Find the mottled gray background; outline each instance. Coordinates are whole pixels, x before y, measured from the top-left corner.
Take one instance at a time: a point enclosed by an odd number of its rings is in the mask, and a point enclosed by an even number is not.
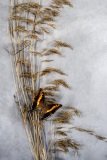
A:
[[[58,23],[58,29],[54,33],[54,38],[61,38],[72,44],[74,49],[72,52],[67,50],[66,58],[62,59],[60,64],[62,67],[69,75],[68,80],[72,86],[72,90],[64,94],[64,100],[67,103],[72,102],[72,104],[78,108],[83,112],[83,116],[74,120],[75,124],[82,127],[92,129],[103,136],[107,136],[107,71],[107,0],[73,0],[74,9],[65,8],[63,13],[61,14],[62,18]],[[25,133],[21,123],[20,116],[17,112],[14,101],[13,97],[14,91],[14,84],[12,76],[12,72],[10,58],[8,54],[4,49],[9,43],[8,36],[8,6],[9,0],[1,0],[0,3],[0,160],[30,160],[32,159]],[[104,143],[86,134],[75,132],[73,132],[73,137],[77,139],[80,142],[84,144],[84,147],[81,149],[79,158],[75,158],[75,160],[107,160],[107,143]]]

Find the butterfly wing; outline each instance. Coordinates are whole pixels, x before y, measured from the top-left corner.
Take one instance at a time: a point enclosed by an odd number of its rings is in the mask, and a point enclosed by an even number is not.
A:
[[[32,107],[32,109],[30,110],[34,111],[34,110],[42,107],[44,103],[44,97],[45,99],[43,89],[40,88],[37,95],[35,96],[34,101]]]
[[[43,114],[41,119],[43,120],[44,119],[50,116],[55,113],[58,109],[62,107],[62,105],[60,104],[52,104],[48,106],[46,112]]]

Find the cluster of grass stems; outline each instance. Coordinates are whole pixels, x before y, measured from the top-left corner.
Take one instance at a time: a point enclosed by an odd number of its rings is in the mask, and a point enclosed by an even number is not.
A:
[[[74,116],[79,116],[81,115],[80,111],[73,107],[69,106],[64,106],[54,114],[53,118],[44,120],[40,120],[40,116],[38,111],[34,111],[30,115],[28,111],[31,109],[35,96],[40,88],[42,88],[44,92],[45,96],[45,101],[47,105],[51,104],[58,103],[58,98],[60,94],[59,90],[61,86],[70,89],[70,87],[64,79],[65,73],[59,69],[50,65],[53,61],[52,57],[57,56],[58,58],[63,56],[62,52],[64,48],[72,49],[72,46],[60,40],[54,40],[50,43],[47,43],[43,48],[43,44],[45,40],[44,36],[51,36],[52,31],[56,28],[56,19],[60,14],[61,9],[66,6],[68,7],[72,7],[70,0],[52,0],[48,6],[43,6],[41,1],[33,0],[10,0],[10,6],[9,29],[12,47],[10,52],[13,68],[14,76],[16,87],[16,95],[18,104],[22,118],[24,126],[26,131],[33,156],[34,160],[48,160],[57,159],[60,155],[59,153],[67,154],[71,150],[78,152],[81,146],[76,140],[72,139],[65,128],[69,127],[69,131],[75,130],[80,132],[84,132],[94,136],[100,140],[106,141],[106,138],[96,134],[92,131],[88,130],[78,127],[71,127],[71,122]],[[47,80],[48,84],[47,82],[44,86],[43,82],[45,78],[47,79],[52,74],[57,75],[58,79]],[[51,130],[48,138],[47,133],[47,126],[52,129]],[[47,66],[45,68],[42,66]]]

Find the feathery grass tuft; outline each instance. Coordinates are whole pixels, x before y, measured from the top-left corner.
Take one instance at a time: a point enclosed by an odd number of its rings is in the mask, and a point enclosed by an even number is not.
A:
[[[54,42],[54,46],[59,48],[62,47],[73,49],[71,45],[70,45],[65,42],[59,41],[57,40]]]
[[[48,67],[42,71],[41,72],[41,76],[44,76],[51,73],[57,73],[61,75],[67,75],[59,69],[50,67]]]
[[[70,89],[70,87],[67,83],[66,81],[65,83],[65,81],[61,79],[56,79],[58,80],[54,80],[51,82],[50,83],[58,87],[61,85],[62,86],[66,88]]]

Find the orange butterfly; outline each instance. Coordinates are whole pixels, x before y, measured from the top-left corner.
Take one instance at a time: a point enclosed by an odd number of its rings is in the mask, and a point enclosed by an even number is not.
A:
[[[40,119],[42,120],[50,116],[52,115],[50,114],[53,114],[61,107],[63,106],[60,104],[53,104],[47,105],[45,101],[45,95],[42,88],[40,88],[37,95],[35,96],[33,104],[31,109],[30,112],[31,113],[36,110],[38,110],[40,113]]]

